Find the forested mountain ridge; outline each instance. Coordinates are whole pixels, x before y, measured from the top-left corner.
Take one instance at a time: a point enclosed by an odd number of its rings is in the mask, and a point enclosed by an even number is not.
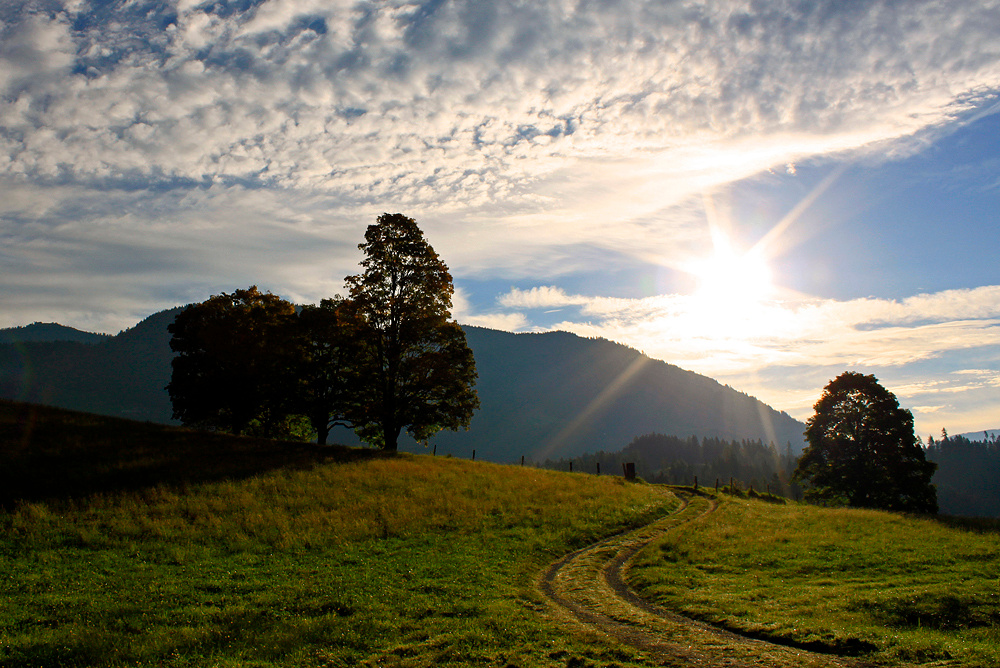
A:
[[[171,422],[172,409],[165,388],[170,379],[172,353],[169,347],[170,336],[166,328],[182,309],[176,308],[157,313],[115,336],[102,338],[94,343],[52,340],[44,341],[33,340],[0,344],[0,397],[113,416],[164,423]],[[15,328],[0,331],[9,335],[18,332]]]
[[[442,434],[434,439],[443,445],[480,447],[477,428],[496,435],[496,446],[509,450],[521,444],[523,452],[508,453],[538,461],[624,447],[638,434],[654,432],[734,439],[747,438],[784,445],[790,442],[797,453],[802,448],[804,425],[754,398],[698,374],[650,357],[626,346],[602,339],[585,339],[566,332],[516,334],[466,326],[467,340],[474,351],[480,378],[478,389],[483,406],[468,434]]]
[[[504,462],[520,459],[541,460],[623,448],[638,434],[655,432],[724,439],[759,439],[783,448],[789,442],[797,453],[802,448],[802,423],[714,380],[646,356],[636,350],[606,340],[586,339],[564,332],[518,334],[467,326],[464,331],[474,353],[479,376],[477,387],[482,404],[468,432],[443,432],[431,439],[439,453],[467,457],[475,448],[478,458]],[[156,422],[170,422],[172,411],[165,387],[171,376],[168,326],[180,308],[154,314],[132,328],[98,343],[34,342],[0,344],[0,397]],[[341,439],[350,441],[351,433],[340,433]]]
[[[1000,437],[995,435],[995,430],[990,430],[979,439],[973,441],[964,435],[943,437],[940,441],[930,437],[927,452],[927,459],[936,463],[938,468],[934,478],[942,511],[949,514],[1000,517]]]
[[[73,341],[83,343],[97,343],[108,339],[111,335],[90,333],[55,323],[36,322],[29,325],[4,329],[0,329],[0,343]]]

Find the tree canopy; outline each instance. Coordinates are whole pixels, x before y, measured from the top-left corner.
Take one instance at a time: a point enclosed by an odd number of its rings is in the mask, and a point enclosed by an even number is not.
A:
[[[363,273],[345,278],[351,296],[323,300],[319,305],[299,309],[274,295],[253,288],[217,295],[180,313],[170,328],[175,356],[169,390],[175,417],[189,424],[242,434],[251,430],[263,436],[287,436],[295,423],[308,421],[319,443],[325,443],[332,425],[351,426],[363,441],[393,451],[403,430],[422,442],[440,430],[466,428],[479,402],[475,389],[476,367],[463,330],[450,316],[453,287],[450,274],[413,219],[399,214],[383,214],[365,233]]]
[[[261,293],[255,285],[247,289],[216,295],[203,302],[191,305],[179,314],[167,330],[172,333],[171,348],[177,354],[172,361],[173,373],[167,389],[173,405],[174,417],[186,424],[243,434],[253,430],[265,436],[277,436],[283,430],[280,426],[287,414],[285,402],[289,389],[287,336],[297,314],[292,304],[270,293]]]
[[[296,387],[294,395],[295,408],[308,418],[319,444],[326,444],[330,430],[335,425],[352,426],[352,418],[356,413],[362,382],[357,362],[362,351],[360,325],[354,312],[342,298],[323,299],[319,306],[309,305],[303,307],[299,315],[296,331]]]
[[[895,396],[883,387],[873,375],[845,372],[829,383],[814,408],[815,413],[807,422],[806,438],[808,442],[794,475],[807,485],[806,497],[813,500],[869,508],[928,513],[937,513],[936,491],[930,480],[937,465],[927,461],[913,429],[913,418],[911,412],[900,407]]]
[[[398,436],[404,429],[417,441],[425,441],[441,429],[467,428],[479,400],[474,388],[477,375],[473,355],[466,342],[464,331],[451,318],[452,279],[446,266],[427,241],[414,220],[401,214],[384,214],[366,230],[365,242],[358,246],[364,252],[363,273],[346,278],[350,293],[349,308],[354,310],[361,325],[363,349],[359,359],[363,397],[353,421],[356,432],[362,439],[388,450],[397,450]]]

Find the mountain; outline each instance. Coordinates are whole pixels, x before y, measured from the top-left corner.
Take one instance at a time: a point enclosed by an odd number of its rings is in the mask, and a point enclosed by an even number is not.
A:
[[[35,340],[12,344],[0,344],[0,397],[94,413],[164,423],[171,423],[172,409],[165,388],[170,379],[172,353],[169,348],[170,334],[165,329],[182,309],[177,308],[152,315],[135,326],[112,337],[102,337],[98,343],[58,340]]]
[[[109,335],[86,332],[54,323],[36,322],[30,325],[10,328],[0,329],[0,343],[37,342],[48,342],[65,341],[83,343],[96,343],[109,339]]]
[[[1000,428],[980,431],[963,433],[961,436],[971,441],[981,441],[985,439],[990,440],[1000,438]]]
[[[434,437],[438,450],[468,456],[472,448],[490,460],[515,461],[523,454],[531,461],[575,456],[590,452],[621,449],[637,435],[655,432],[684,436],[760,439],[782,445],[790,441],[797,452],[802,448],[804,425],[749,396],[706,377],[648,357],[629,347],[602,339],[587,339],[565,332],[518,334],[465,326],[469,346],[473,349],[480,378],[477,386],[482,404],[469,432],[446,432]]]
[[[803,424],[749,396],[706,377],[648,357],[631,348],[602,339],[587,339],[564,332],[518,334],[466,326],[467,341],[474,352],[479,376],[477,387],[482,404],[467,432],[442,432],[431,440],[438,453],[469,457],[474,449],[478,458],[503,462],[577,456],[589,452],[621,449],[637,435],[655,432],[671,435],[761,440],[783,447],[788,442],[797,453],[803,445]],[[37,341],[0,345],[0,397],[155,422],[171,422],[172,409],[165,388],[171,374],[168,326],[180,308],[154,314],[129,330],[96,343]],[[357,442],[347,430],[330,435],[342,442]],[[421,450],[421,446],[411,442],[403,448]]]

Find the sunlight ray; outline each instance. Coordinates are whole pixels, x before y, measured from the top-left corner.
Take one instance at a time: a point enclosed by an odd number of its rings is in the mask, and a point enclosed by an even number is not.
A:
[[[575,418],[556,433],[534,456],[536,461],[541,461],[550,457],[564,444],[571,435],[578,430],[601,409],[610,403],[623,390],[626,385],[651,359],[643,355],[638,355],[618,376],[615,380],[602,390]]]
[[[787,252],[788,248],[773,248],[786,235],[787,231],[809,207],[813,205],[820,196],[838,180],[848,167],[850,163],[843,163],[832,171],[803,198],[776,224],[755,244],[754,248],[759,248],[761,253],[766,253],[772,257]]]

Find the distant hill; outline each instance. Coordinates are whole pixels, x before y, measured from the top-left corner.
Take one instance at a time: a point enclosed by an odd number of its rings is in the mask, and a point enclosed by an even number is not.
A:
[[[605,340],[584,338],[563,332],[517,334],[474,327],[464,327],[479,370],[478,390],[482,404],[468,432],[443,432],[431,440],[438,453],[469,457],[475,448],[477,458],[506,462],[525,456],[529,461],[576,456],[590,452],[621,449],[639,434],[657,433],[728,439],[759,439],[783,447],[789,442],[796,453],[803,446],[803,424],[749,396],[706,377],[648,357],[631,348]],[[168,326],[180,308],[153,314],[133,328],[95,343],[39,341],[0,345],[0,397],[141,420],[171,423],[172,410],[165,388],[171,376]],[[357,442],[347,430],[333,436],[346,443]],[[407,449],[422,449],[412,442]]]
[[[782,446],[791,441],[796,453],[802,448],[804,425],[756,399],[706,377],[649,357],[629,347],[602,339],[587,339],[565,332],[518,334],[465,326],[469,346],[473,349],[480,378],[477,386],[482,404],[469,432],[444,432],[434,438],[439,453],[450,451],[465,457],[476,447],[477,455],[500,461],[514,461],[522,455],[537,461],[576,456],[593,451],[622,449],[637,435],[655,432],[685,436],[761,439]]]
[[[96,343],[73,341],[28,341],[16,344],[0,344],[0,397],[106,415],[163,423],[171,423],[172,410],[165,388],[170,379],[172,353],[169,348],[170,335],[166,329],[181,309],[177,308],[152,315],[135,326],[112,337],[103,337]]]
[[[37,342],[57,342],[62,341],[92,344],[110,339],[110,335],[86,332],[55,323],[48,323],[36,322],[30,325],[10,328],[0,329],[0,343]]]
[[[967,432],[959,435],[972,441],[981,441],[985,438],[993,440],[992,439],[1000,438],[1000,429],[992,429],[973,432]]]

